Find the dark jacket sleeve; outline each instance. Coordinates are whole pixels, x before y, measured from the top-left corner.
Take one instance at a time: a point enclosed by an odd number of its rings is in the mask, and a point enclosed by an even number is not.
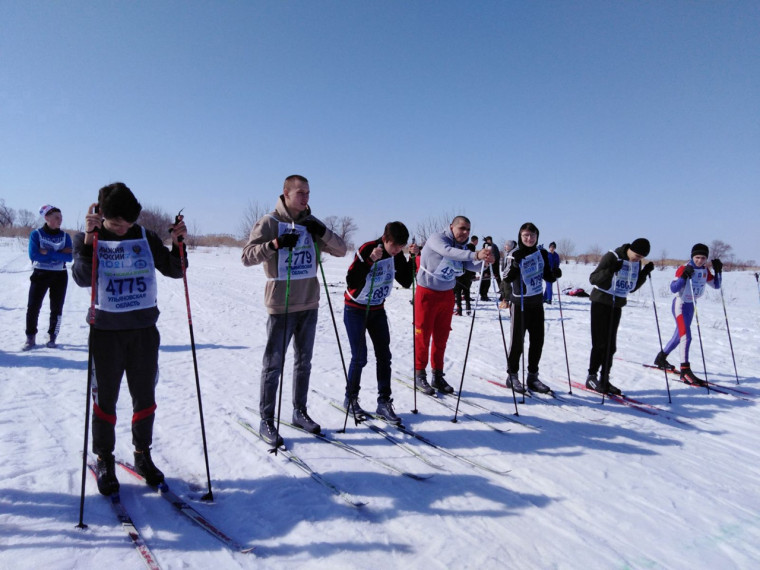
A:
[[[399,252],[394,258],[395,278],[397,282],[405,288],[409,288],[413,283],[415,272],[415,261],[411,256],[407,260],[403,252]]]
[[[377,241],[364,243],[359,249],[346,275],[347,289],[351,291],[359,291],[364,287],[372,265],[370,258],[371,253],[380,241],[376,240]]]
[[[609,252],[602,257],[596,269],[590,274],[589,280],[591,284],[601,289],[609,289],[612,285],[612,280],[614,276],[614,267],[616,266],[618,259],[616,254],[612,252]]]
[[[546,282],[552,283],[556,281],[553,273],[553,269],[549,260],[549,255],[547,251],[543,249],[540,249],[543,260],[544,261],[543,278]]]
[[[84,244],[84,240],[85,234],[80,232],[75,235],[73,241],[73,258],[74,262],[72,266],[72,276],[77,285],[81,287],[90,287],[92,276],[92,263],[93,249],[91,245]]]
[[[165,276],[172,278],[181,278],[183,274],[179,248],[173,242],[171,250],[165,246],[160,238],[152,231],[146,229],[146,236],[150,246],[156,269]],[[185,255],[185,266],[188,267],[187,255]]]

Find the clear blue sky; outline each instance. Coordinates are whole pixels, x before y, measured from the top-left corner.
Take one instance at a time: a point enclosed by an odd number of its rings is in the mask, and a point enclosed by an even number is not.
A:
[[[351,215],[360,227],[357,239],[376,237],[387,220],[401,219],[413,230],[424,219],[458,211],[471,217],[475,234],[511,239],[525,220],[540,227],[542,242],[571,238],[579,254],[595,244],[606,250],[642,235],[652,240],[652,256],[687,257],[693,242],[721,239],[732,245],[738,258],[760,260],[760,2],[754,1],[322,1],[63,1],[0,0],[0,195],[11,208],[36,210],[45,202],[63,208],[65,226],[74,228],[102,185],[121,179],[146,203],[173,213],[184,206],[188,222],[203,233],[236,232],[249,199],[273,205],[286,175],[298,172],[310,178],[315,215]]]

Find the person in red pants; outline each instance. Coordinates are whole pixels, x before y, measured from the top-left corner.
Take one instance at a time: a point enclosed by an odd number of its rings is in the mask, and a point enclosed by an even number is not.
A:
[[[453,291],[457,277],[467,270],[479,273],[482,262],[490,264],[494,262],[491,248],[482,249],[476,252],[471,251],[466,247],[469,237],[471,226],[470,220],[463,216],[458,216],[453,219],[448,229],[430,236],[422,250],[417,280],[418,285],[415,302],[415,384],[418,389],[426,394],[431,395],[437,390],[443,393],[453,393],[453,388],[445,381],[443,372],[445,351],[453,315],[454,295]],[[427,381],[426,370],[429,356],[432,367],[432,386]]]

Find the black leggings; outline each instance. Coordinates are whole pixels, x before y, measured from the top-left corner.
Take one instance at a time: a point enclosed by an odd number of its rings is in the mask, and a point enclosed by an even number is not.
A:
[[[612,365],[612,358],[616,351],[616,337],[622,311],[620,307],[615,307],[597,302],[591,302],[591,328],[592,346],[588,374],[596,374],[601,367],[602,376],[608,376]]]
[[[64,269],[63,271],[35,269],[31,275],[26,318],[26,335],[35,335],[38,331],[38,318],[45,295],[50,291],[50,316],[48,332],[50,335],[57,336],[60,329],[61,317],[65,299],[68,279],[68,272]]]
[[[528,365],[527,372],[532,373],[538,373],[540,359],[544,342],[544,309],[542,304],[524,306],[524,311],[522,311],[519,300],[511,302],[511,345],[508,360],[508,373],[518,373],[520,361],[523,350],[524,338],[524,332],[529,333],[530,343],[528,354]],[[523,315],[524,317],[524,328],[523,325]]]

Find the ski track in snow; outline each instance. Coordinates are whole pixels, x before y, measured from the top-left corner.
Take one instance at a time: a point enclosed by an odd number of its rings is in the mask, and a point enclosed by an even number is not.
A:
[[[546,335],[540,377],[561,396],[581,406],[518,398],[519,418],[537,430],[501,419],[463,402],[459,410],[508,431],[506,436],[464,416],[452,424],[453,413],[420,394],[414,416],[412,390],[394,381],[395,405],[405,424],[441,446],[495,468],[512,470],[505,477],[474,468],[392,429],[392,434],[445,468],[435,470],[363,426],[349,425],[343,440],[371,455],[413,473],[434,475],[426,481],[413,481],[283,425],[285,443],[323,477],[369,505],[352,509],[238,425],[241,417],[256,425],[259,419],[244,408],[258,406],[259,377],[265,334],[262,269],[242,267],[239,250],[222,248],[190,251],[188,279],[215,503],[193,501],[207,489],[183,282],[159,277],[160,376],[153,456],[173,489],[234,540],[256,549],[252,554],[233,553],[180,515],[150,489],[121,472],[122,500],[163,568],[356,568],[377,565],[416,568],[749,568],[760,558],[760,458],[756,403],[760,395],[760,303],[753,273],[726,273],[724,290],[741,389],[749,391],[748,401],[685,386],[671,378],[669,404],[662,373],[637,364],[651,362],[659,348],[649,285],[633,295],[624,310],[620,328],[613,380],[627,394],[683,420],[683,425],[661,415],[648,415],[576,389],[570,396],[558,302],[546,307]],[[78,530],[86,376],[89,292],[70,281],[58,348],[21,352],[30,269],[25,240],[0,238],[0,363],[0,481],[0,568],[140,567],[141,562],[90,477],[87,481],[84,519],[90,528]],[[495,302],[478,304],[462,397],[504,414],[515,414],[512,393],[485,380],[504,382],[506,364]],[[697,305],[709,380],[728,386],[736,385],[720,294],[709,289]],[[311,386],[342,401],[344,376],[323,286]],[[584,382],[590,346],[589,300],[561,296],[569,365],[573,380]],[[411,291],[397,288],[387,303],[391,332],[394,376],[412,375]],[[342,284],[350,258],[323,258],[346,366],[350,355],[342,319]],[[471,319],[454,317],[446,358],[447,381],[459,387]],[[667,270],[652,273],[663,343],[673,331]],[[130,401],[125,381],[118,409],[117,456],[131,461]],[[342,427],[343,415],[317,394],[310,394],[310,414],[330,433]],[[586,288],[592,266],[565,264],[560,285]],[[362,403],[374,409],[376,389],[372,350],[362,378]],[[291,414],[291,357],[288,353],[282,411],[286,420]],[[692,368],[704,376],[697,331],[693,323]],[[40,330],[47,330],[47,300],[40,315]],[[509,341],[509,314],[502,310],[504,330]]]

